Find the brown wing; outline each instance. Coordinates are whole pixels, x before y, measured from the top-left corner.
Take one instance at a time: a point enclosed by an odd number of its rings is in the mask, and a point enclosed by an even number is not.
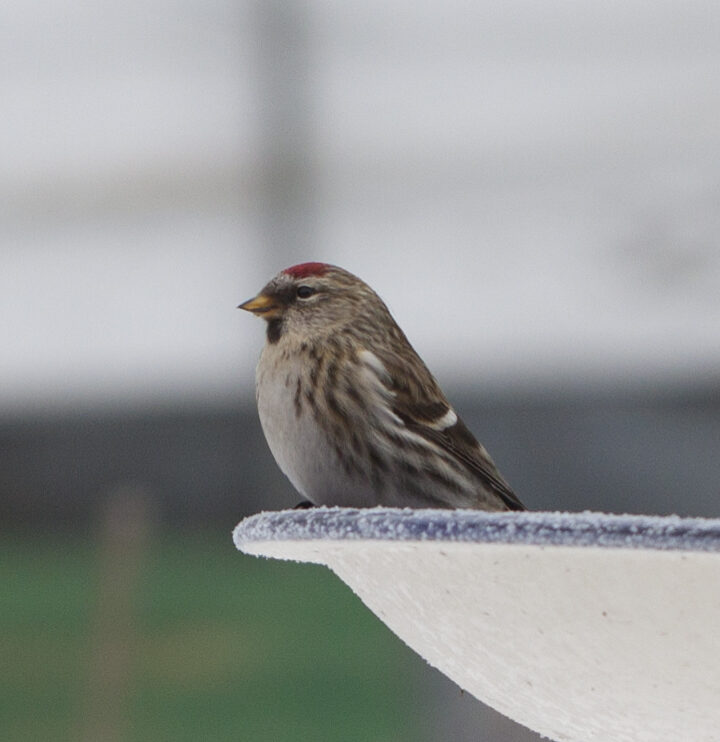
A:
[[[451,408],[435,379],[408,343],[408,347],[415,357],[416,363],[400,366],[394,359],[403,356],[396,354],[378,354],[387,372],[393,394],[392,410],[404,422],[408,429],[432,442],[458,459],[478,478],[483,485],[498,495],[509,510],[526,510],[524,506],[504,479],[485,449],[476,439],[460,418],[446,427],[441,427],[437,424],[447,415]]]
[[[485,449],[478,442],[462,420],[458,418],[455,424],[443,430],[437,430],[424,423],[413,420],[397,406],[394,410],[405,423],[409,429],[433,442],[441,448],[449,452],[466,465],[478,478],[482,483],[500,497],[509,510],[526,510],[525,506],[521,502],[504,479]]]

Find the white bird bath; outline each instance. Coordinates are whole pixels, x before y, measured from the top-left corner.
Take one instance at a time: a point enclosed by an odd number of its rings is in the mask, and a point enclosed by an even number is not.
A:
[[[476,511],[321,508],[263,513],[244,519],[233,532],[237,547],[248,554],[326,564],[408,645],[467,691],[509,717],[553,740],[579,742],[720,742],[720,520],[585,513],[488,513]]]

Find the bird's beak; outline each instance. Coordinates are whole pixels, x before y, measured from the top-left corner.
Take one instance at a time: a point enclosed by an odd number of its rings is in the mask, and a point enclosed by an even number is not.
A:
[[[270,296],[261,293],[255,297],[239,305],[238,308],[251,312],[256,315],[266,317],[273,316],[278,313],[279,307],[278,303]]]

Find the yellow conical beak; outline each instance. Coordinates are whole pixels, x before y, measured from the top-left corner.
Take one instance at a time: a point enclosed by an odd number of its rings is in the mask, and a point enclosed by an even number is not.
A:
[[[251,312],[256,315],[269,316],[279,310],[279,306],[273,298],[264,294],[260,294],[255,297],[239,305],[238,308]]]

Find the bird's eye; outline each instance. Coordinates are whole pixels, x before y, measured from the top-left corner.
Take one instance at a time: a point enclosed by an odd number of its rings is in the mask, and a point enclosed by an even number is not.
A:
[[[309,298],[311,296],[315,293],[315,289],[309,286],[305,285],[300,285],[297,289],[296,293],[298,298],[305,299]]]

